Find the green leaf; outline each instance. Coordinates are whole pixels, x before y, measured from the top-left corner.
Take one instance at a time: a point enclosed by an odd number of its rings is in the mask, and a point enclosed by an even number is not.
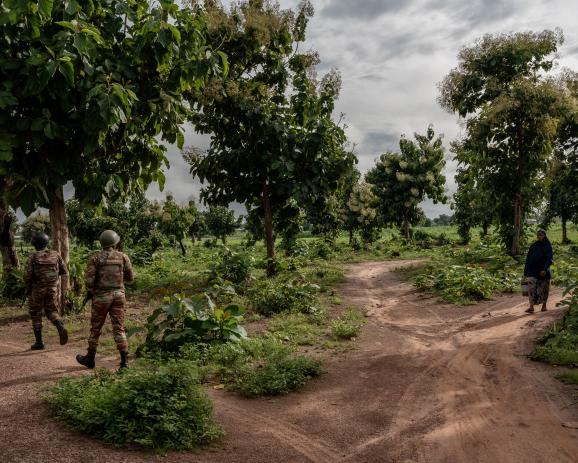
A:
[[[227,76],[229,72],[229,63],[227,55],[223,52],[221,51],[216,52],[221,59],[223,71],[224,76]]]
[[[75,84],[74,79],[74,64],[70,61],[59,59],[60,63],[58,67],[60,72],[66,79],[68,84],[73,88]]]
[[[51,17],[53,8],[53,0],[39,0],[38,5],[40,14],[46,17]]]
[[[177,147],[182,150],[184,145],[184,135],[179,129],[179,132],[177,134]]]

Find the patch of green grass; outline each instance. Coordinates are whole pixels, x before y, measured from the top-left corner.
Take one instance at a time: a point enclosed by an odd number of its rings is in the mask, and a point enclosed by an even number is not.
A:
[[[116,445],[136,445],[152,448],[159,451],[192,449],[207,444],[223,435],[222,429],[214,421],[212,403],[200,385],[198,368],[194,363],[185,361],[170,361],[164,364],[154,364],[150,362],[138,362],[129,369],[119,373],[98,369],[94,374],[61,379],[56,387],[52,388],[46,397],[56,417],[72,428]]]
[[[319,321],[305,314],[299,313],[282,314],[270,320],[267,330],[275,335],[280,339],[298,346],[315,345],[318,339],[323,333]]]
[[[337,340],[349,340],[358,336],[365,321],[363,313],[355,309],[349,308],[342,313],[339,317],[331,322],[331,333],[333,338]]]
[[[557,379],[567,384],[574,384],[578,385],[578,371],[570,371],[561,374],[557,376]]]
[[[308,380],[320,376],[322,372],[321,361],[310,357],[302,356],[288,357],[276,359],[267,363],[263,364],[256,363],[248,365],[240,371],[238,377],[233,384],[233,389],[246,396],[251,397],[266,396],[284,394],[303,387]]]

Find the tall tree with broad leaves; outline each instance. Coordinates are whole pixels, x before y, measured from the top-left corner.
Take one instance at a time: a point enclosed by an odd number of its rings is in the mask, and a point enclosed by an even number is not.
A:
[[[226,204],[236,201],[244,204],[249,212],[263,217],[268,260],[268,274],[272,275],[275,269],[274,218],[278,212],[283,220],[284,211],[294,215],[293,203],[306,210],[309,205],[317,203],[316,209],[337,188],[354,163],[354,157],[343,148],[346,140],[343,128],[331,118],[340,87],[340,76],[334,71],[318,81],[313,76],[318,59],[315,53],[299,52],[298,47],[305,39],[305,29],[314,9],[308,1],[302,2],[296,12],[281,10],[275,2],[250,0],[238,2],[228,9],[213,1],[206,2],[211,44],[220,44],[229,59],[229,77],[212,79],[203,95],[193,97],[203,107],[193,119],[197,130],[212,135],[208,153],[190,151],[184,154],[191,166],[191,173],[205,183],[201,198],[212,203]]]
[[[558,130],[559,121],[572,106],[567,94],[558,83],[546,76],[554,64],[555,52],[563,40],[561,32],[547,30],[539,33],[530,32],[494,35],[487,35],[470,47],[463,48],[458,57],[459,65],[449,73],[440,85],[440,104],[449,111],[456,112],[466,119],[466,137],[472,157],[463,160],[463,165],[469,167],[473,176],[482,177],[496,204],[496,218],[502,239],[512,255],[520,255],[520,245],[525,219],[534,202],[542,196],[542,181]]]
[[[204,219],[207,231],[216,238],[220,239],[225,246],[227,236],[232,235],[239,224],[239,221],[235,218],[234,211],[225,206],[214,205],[209,207],[208,211],[204,212]]]
[[[167,163],[163,142],[183,144],[184,137],[181,128],[191,106],[181,98],[183,92],[200,88],[209,73],[222,69],[223,56],[210,50],[205,43],[203,13],[197,6],[181,8],[172,0],[163,0],[153,4],[145,0],[38,0],[4,0],[0,9],[0,169],[0,177],[10,177],[13,186],[2,194],[9,205],[21,208],[27,215],[39,206],[50,208],[53,247],[67,260],[68,256],[68,236],[63,190],[65,184],[72,181],[77,198],[84,202],[99,203],[104,197],[114,197],[135,188],[143,189],[153,181],[165,182],[160,168]],[[64,296],[67,284],[65,277],[62,282]]]
[[[469,161],[475,154],[470,151],[468,145],[465,141],[456,141],[451,143],[451,150],[454,155],[454,160],[458,162],[458,166],[455,179],[458,188],[454,194],[451,206],[454,211],[453,222],[458,226],[458,233],[463,243],[468,243],[471,238],[471,227],[482,226],[482,235],[486,236],[495,215],[495,203],[491,197],[491,193],[484,183],[484,177],[477,175],[474,169],[469,165]]]
[[[410,226],[418,223],[423,216],[419,204],[427,198],[431,199],[434,203],[446,203],[445,186],[446,180],[442,172],[445,166],[444,153],[441,136],[436,136],[432,126],[427,128],[426,135],[414,134],[415,141],[402,137],[400,141],[400,153],[387,152],[381,155],[376,164],[366,175],[366,182],[372,185],[373,191],[378,201],[377,205],[382,223],[399,226],[405,239],[410,239]]]

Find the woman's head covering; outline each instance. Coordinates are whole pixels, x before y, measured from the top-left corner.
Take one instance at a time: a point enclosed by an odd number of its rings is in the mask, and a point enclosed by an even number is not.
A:
[[[546,238],[547,236],[547,234],[545,230],[541,228],[537,230],[537,234],[541,234],[545,236]]]

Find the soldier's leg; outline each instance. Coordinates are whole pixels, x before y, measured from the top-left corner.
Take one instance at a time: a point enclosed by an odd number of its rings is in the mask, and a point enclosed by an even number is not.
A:
[[[32,326],[35,337],[35,343],[31,345],[31,349],[36,350],[44,349],[45,346],[42,337],[42,318],[43,300],[41,290],[35,289],[31,293],[28,299],[29,305],[29,313],[31,318]]]
[[[59,295],[58,288],[50,288],[46,290],[44,306],[45,314],[46,316],[58,330],[60,341],[60,345],[65,345],[68,341],[68,333],[64,326],[64,324],[58,312],[59,299]]]
[[[91,327],[88,342],[88,349],[96,352],[102,328],[105,322],[113,301],[112,295],[108,294],[99,295],[94,296],[92,301],[91,322]]]
[[[110,315],[113,331],[114,339],[121,357],[120,368],[124,368],[128,367],[128,343],[124,326],[124,315],[126,302],[124,292],[119,291],[114,294],[114,298],[110,310]]]

